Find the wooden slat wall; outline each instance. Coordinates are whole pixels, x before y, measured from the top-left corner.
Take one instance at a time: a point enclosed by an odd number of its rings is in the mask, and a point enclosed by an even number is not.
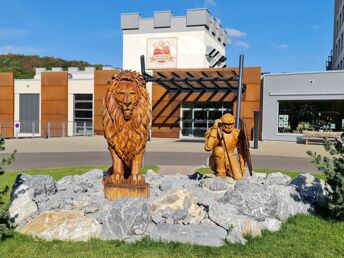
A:
[[[45,72],[41,74],[41,135],[46,137],[47,129],[47,125],[49,121],[51,127],[50,136],[62,136],[62,123],[65,122],[65,133],[67,132],[68,108],[68,76],[67,72]]]
[[[249,135],[249,139],[253,140],[253,132],[252,132],[254,125],[254,111],[261,111],[261,67],[248,67],[244,69],[243,79],[243,83],[246,84],[247,88],[246,92],[243,94],[242,98],[241,115],[241,119],[245,120],[247,130]],[[237,102],[235,100],[234,105],[234,113],[235,115]],[[234,70],[238,73],[238,68],[231,68]],[[260,131],[259,134],[260,136]]]
[[[102,117],[103,103],[103,99],[105,95],[107,87],[107,83],[111,80],[112,76],[113,76],[119,73],[119,70],[96,70],[95,72],[94,85],[94,133],[97,135],[102,135],[103,133]]]
[[[5,73],[0,73],[0,121],[1,125],[0,130],[0,134],[4,137],[12,137],[14,136],[14,132],[13,128],[14,124],[14,77],[13,73],[7,72],[3,72]]]
[[[233,102],[234,112],[236,107],[236,93],[215,93],[180,93],[176,95],[176,93],[169,93],[163,87],[156,83],[153,83],[152,102],[152,137],[170,138],[179,138],[180,134],[180,106],[182,102],[189,101],[206,102],[204,101],[213,102],[224,101],[229,102]],[[245,120],[249,136],[250,138],[253,125],[253,111],[260,111],[260,104],[261,94],[260,90],[261,72],[261,67],[245,67],[244,72],[243,83],[245,83],[247,87],[247,91],[243,94],[241,118]],[[209,75],[213,75],[214,69],[207,68],[205,69],[187,69],[165,70],[155,70],[154,73],[161,72],[169,73],[170,72],[175,71],[179,74],[185,71],[205,71]],[[238,73],[238,69],[234,68],[223,68],[221,69],[215,69],[221,72],[224,76],[228,76],[233,70]]]

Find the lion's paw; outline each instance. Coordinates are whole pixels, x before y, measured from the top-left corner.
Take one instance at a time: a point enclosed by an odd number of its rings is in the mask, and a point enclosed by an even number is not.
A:
[[[143,184],[145,183],[145,181],[144,177],[138,174],[133,174],[129,176],[128,181],[129,183],[134,185]]]
[[[115,184],[120,184],[124,182],[124,176],[122,174],[118,173],[115,173],[111,175],[111,182]]]

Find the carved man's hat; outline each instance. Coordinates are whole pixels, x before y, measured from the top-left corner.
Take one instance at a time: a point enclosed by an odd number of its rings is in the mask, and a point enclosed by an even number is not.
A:
[[[234,124],[235,120],[234,116],[232,114],[228,113],[224,114],[221,118],[222,123],[229,124]]]

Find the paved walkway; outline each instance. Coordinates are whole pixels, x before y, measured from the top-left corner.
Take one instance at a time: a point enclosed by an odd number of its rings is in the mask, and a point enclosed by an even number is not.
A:
[[[107,144],[105,138],[101,136],[87,137],[81,136],[79,137],[71,137],[43,139],[44,138],[30,139],[10,139],[6,140],[6,148],[5,153],[11,152],[13,149],[17,149],[19,153],[33,153],[68,152],[100,152],[107,151]],[[326,154],[321,144],[313,145],[309,145],[299,144],[292,142],[268,141],[259,142],[259,149],[251,149],[251,155],[277,156],[300,157],[309,157],[306,153],[307,150],[311,150],[323,155]],[[146,152],[181,152],[206,153],[203,148],[203,142],[188,141],[166,138],[154,138],[147,143]]]
[[[95,137],[74,137],[43,139],[16,139],[6,140],[6,152],[10,152],[14,149],[18,150],[15,163],[6,169],[10,170],[55,167],[97,165],[111,165],[111,160],[104,137],[98,136]],[[203,151],[203,142],[196,142],[184,141],[176,139],[152,139],[152,141],[148,142],[145,157],[145,163],[158,165],[161,169],[161,173],[170,174],[180,173],[185,174],[194,171],[195,167],[206,165],[210,153]],[[321,154],[326,154],[321,145],[306,145],[289,142],[275,142],[265,141],[259,143],[259,149],[251,149],[253,168],[280,170],[298,171],[307,172],[317,172],[315,166],[311,164],[310,159],[306,153],[307,150],[311,150]]]

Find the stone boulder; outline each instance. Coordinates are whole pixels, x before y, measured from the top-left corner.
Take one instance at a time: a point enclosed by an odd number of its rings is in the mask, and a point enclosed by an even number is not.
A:
[[[22,190],[24,188],[18,189],[21,186],[25,185],[29,188],[33,190],[33,196],[35,197],[42,194],[47,195],[51,195],[56,193],[57,192],[56,183],[53,177],[45,175],[39,175],[33,176],[26,174],[18,174],[15,181],[11,194],[11,200],[13,201]]]
[[[16,187],[16,188],[11,205],[9,209],[9,217],[10,223],[14,226],[21,226],[27,223],[28,220],[36,215],[38,210],[36,203],[33,201],[34,195],[34,189],[33,189],[26,185],[20,185]]]
[[[84,216],[83,212],[79,211],[65,211],[61,210],[59,211],[49,211],[41,213],[38,217],[19,229],[20,233],[28,234],[36,236],[43,238],[47,240],[65,240],[82,241],[86,241],[92,238],[96,238],[100,236],[101,230],[101,226],[96,220],[96,219],[90,216]]]
[[[163,224],[157,224],[153,229],[150,235],[151,240],[160,241],[177,242],[188,243],[201,245],[218,247],[223,245],[227,235],[227,231],[220,227],[205,225],[187,225],[169,224],[171,225]]]
[[[143,199],[136,199],[124,197],[113,202],[111,207],[105,215],[102,234],[100,238],[107,240],[123,240],[139,235],[144,235],[151,220],[150,214],[148,208],[147,200]]]
[[[291,185],[294,185],[301,196],[301,197],[309,203],[313,205],[324,205],[326,202],[326,197],[328,194],[328,190],[331,191],[331,189],[326,189],[324,181],[314,177],[314,176],[308,173],[307,174],[303,174],[296,177],[291,181]],[[328,185],[327,188],[331,188]]]
[[[263,220],[267,217],[273,217],[276,215],[277,201],[273,193],[268,186],[260,184],[253,184],[244,180],[236,183],[234,190],[230,190],[226,192],[225,196],[218,201],[221,203],[236,206],[240,214],[252,217],[259,221]]]
[[[201,207],[197,205],[197,200],[188,190],[184,189],[171,189],[163,194],[158,199],[151,203],[149,208],[153,215],[153,217],[161,216],[166,219],[173,218],[176,223],[191,224],[200,224],[205,216],[205,212]],[[164,213],[169,212],[170,211],[172,217],[164,216]],[[166,222],[171,222],[170,220]]]

